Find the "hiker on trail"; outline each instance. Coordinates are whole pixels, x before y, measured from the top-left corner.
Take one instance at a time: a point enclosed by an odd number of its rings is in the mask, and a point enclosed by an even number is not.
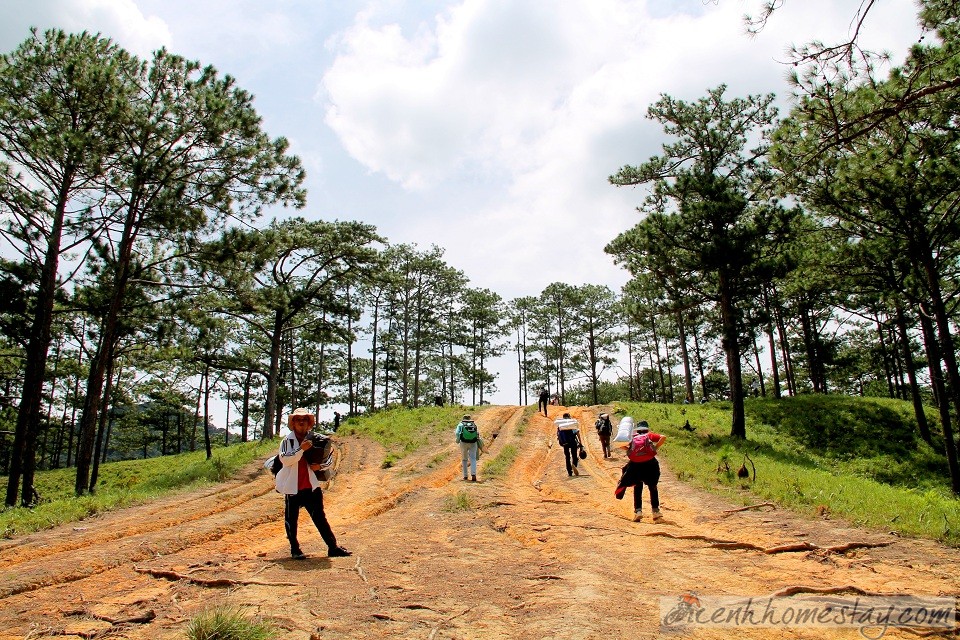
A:
[[[604,458],[610,458],[610,440],[612,432],[612,423],[609,414],[605,413],[600,413],[595,423],[595,427],[602,446]]]
[[[468,479],[468,465],[470,473],[470,481],[477,482],[477,463],[480,435],[476,424],[473,420],[470,415],[465,415],[457,425],[455,432],[455,438],[460,447],[462,459],[462,473],[464,482]]]
[[[336,432],[339,428],[341,421],[341,415],[338,411],[334,411],[334,416],[333,431]]]
[[[666,436],[651,432],[646,421],[640,421],[627,449],[628,462],[622,469],[622,474],[615,491],[616,499],[622,499],[628,487],[634,486],[634,522],[642,521],[642,493],[645,484],[649,490],[653,520],[658,521],[662,518],[659,507],[658,483],[660,475],[660,467],[656,457],[658,450],[665,442]]]
[[[538,412],[542,409],[544,417],[548,417],[547,409],[549,398],[549,393],[546,387],[542,387],[539,394],[538,407]]]
[[[555,406],[559,406],[560,404],[560,397],[558,393],[554,393],[551,398],[551,404]]]
[[[305,453],[313,448],[313,442],[308,434],[315,423],[315,417],[307,408],[298,408],[291,413],[288,420],[290,431],[280,445],[279,458],[284,466],[276,474],[276,490],[285,496],[284,523],[292,559],[301,560],[307,557],[300,548],[297,533],[300,508],[306,509],[327,547],[329,557],[345,557],[353,554],[339,545],[325,515],[323,501],[323,494],[315,471],[320,469],[320,463],[309,464]]]
[[[563,447],[566,467],[569,476],[575,475],[579,476],[578,464],[579,460],[578,455],[578,451],[581,445],[579,433],[579,422],[571,417],[569,413],[563,413],[562,417],[554,421],[557,428],[557,439],[559,444]]]

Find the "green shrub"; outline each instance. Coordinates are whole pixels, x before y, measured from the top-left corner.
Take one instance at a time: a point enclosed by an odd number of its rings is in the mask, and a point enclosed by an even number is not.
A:
[[[463,511],[469,511],[474,509],[473,500],[467,491],[461,490],[456,495],[448,496],[444,507],[444,511],[452,512]]]
[[[266,640],[277,636],[277,631],[271,626],[261,621],[250,618],[237,608],[225,606],[220,606],[202,613],[190,622],[187,631],[188,640]]]

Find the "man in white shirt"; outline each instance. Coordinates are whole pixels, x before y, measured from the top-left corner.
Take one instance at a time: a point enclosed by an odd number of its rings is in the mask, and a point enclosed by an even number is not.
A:
[[[289,415],[289,423],[290,431],[281,443],[279,458],[283,465],[276,475],[276,489],[285,496],[284,520],[286,533],[291,549],[291,558],[299,560],[306,558],[299,545],[297,534],[299,512],[301,508],[305,508],[328,547],[328,557],[345,557],[353,554],[339,545],[326,518],[323,503],[323,495],[315,471],[321,467],[319,463],[309,464],[304,454],[313,447],[313,443],[307,435],[315,424],[315,417],[308,409],[298,408]]]

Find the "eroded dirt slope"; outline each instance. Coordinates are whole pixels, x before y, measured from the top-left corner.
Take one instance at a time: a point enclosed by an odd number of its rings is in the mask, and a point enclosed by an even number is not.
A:
[[[619,502],[612,495],[623,461],[621,452],[605,461],[591,426],[596,415],[590,409],[550,407],[550,419],[534,414],[522,428],[523,407],[489,407],[477,417],[489,447],[480,465],[509,444],[519,452],[507,477],[471,483],[461,481],[459,456],[451,439],[436,442],[389,469],[381,469],[384,451],[367,441],[344,437],[340,472],[325,494],[328,515],[341,543],[355,552],[352,558],[327,559],[317,532],[302,514],[300,539],[309,560],[291,561],[283,533],[281,497],[274,492],[271,477],[256,464],[231,482],[0,544],[0,639],[58,637],[183,638],[186,624],[201,611],[217,604],[232,604],[269,620],[292,638],[538,638],[660,637],[659,600],[693,592],[703,595],[768,595],[787,590],[806,592],[844,588],[845,593],[960,595],[960,552],[936,544],[850,528],[827,520],[808,521],[769,507],[743,511],[676,481],[669,472],[669,452],[665,450],[661,496],[664,521],[633,523],[630,496]],[[579,477],[567,477],[551,418],[566,410],[582,422],[588,454]],[[794,629],[735,630],[745,637],[860,637],[856,630]],[[686,634],[701,638],[729,638],[732,632],[698,629]],[[471,509],[452,510],[459,492]],[[917,637],[910,632],[890,630],[885,637]]]

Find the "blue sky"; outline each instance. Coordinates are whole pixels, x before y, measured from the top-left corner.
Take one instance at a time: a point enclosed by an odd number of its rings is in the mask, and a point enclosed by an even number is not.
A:
[[[788,0],[758,37],[745,36],[742,14],[756,12],[762,0],[379,0],[5,0],[0,3],[0,50],[8,52],[27,37],[29,26],[98,32],[143,57],[161,46],[229,74],[251,93],[269,135],[287,137],[307,170],[308,207],[299,214],[311,219],[355,219],[373,224],[392,242],[444,247],[448,264],[465,271],[473,287],[489,288],[507,299],[536,294],[552,282],[607,284],[616,291],[628,278],[602,250],[610,240],[637,222],[642,190],[610,187],[606,178],[625,164],[637,164],[660,152],[661,129],[645,118],[647,107],[663,93],[692,101],[723,82],[731,95],[775,92],[788,108],[786,48],[815,38],[830,42],[845,37],[861,0]],[[898,61],[917,34],[913,0],[883,0],[873,9],[862,38],[870,48],[889,50]],[[516,402],[515,364],[506,363],[493,401]]]

